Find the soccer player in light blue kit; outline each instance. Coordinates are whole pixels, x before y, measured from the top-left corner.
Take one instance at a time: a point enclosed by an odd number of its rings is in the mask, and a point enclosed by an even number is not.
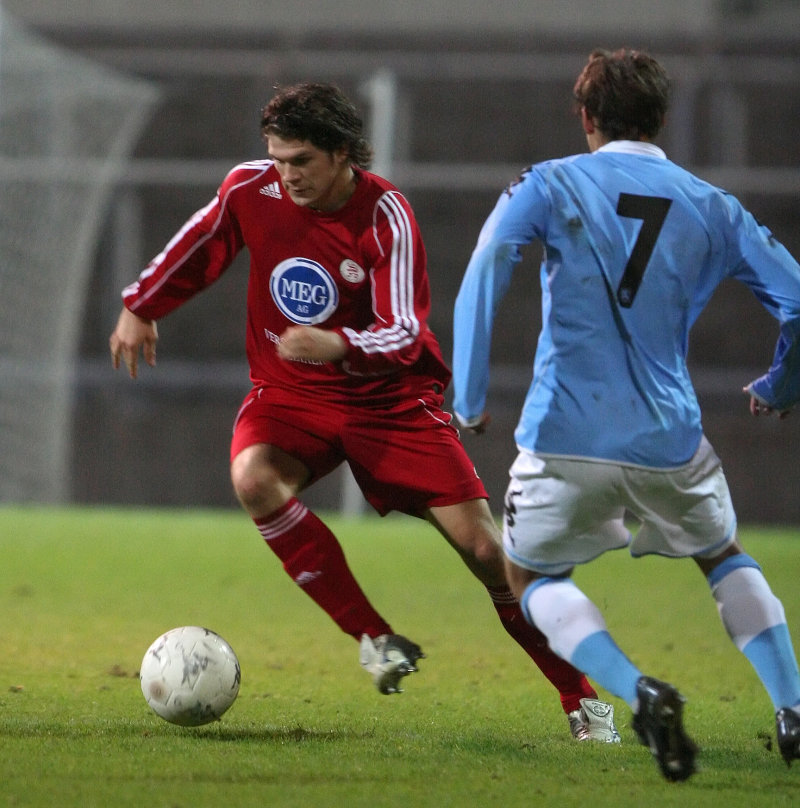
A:
[[[722,280],[732,277],[746,284],[781,326],[771,369],[746,387],[752,414],[776,412],[782,418],[800,398],[800,265],[734,198],[672,163],[653,142],[664,121],[670,84],[661,64],[642,51],[594,51],[573,88],[590,152],[531,166],[503,193],[481,231],[455,305],[454,408],[462,426],[481,433],[487,424],[486,403],[492,323],[524,245],[538,239],[546,249],[541,271],[543,325],[537,346],[532,381],[514,437],[520,451],[511,469],[504,514],[504,545],[509,581],[527,619],[545,634],[553,650],[630,705],[638,738],[649,747],[667,780],[685,780],[695,771],[696,746],[683,729],[683,698],[673,686],[643,674],[614,642],[599,611],[569,577],[574,566],[590,561],[606,551],[627,546],[633,556],[692,557],[706,576],[726,631],[755,668],[775,707],[778,745],[787,765],[800,756],[800,676],[781,601],[775,597],[755,560],[744,552],[736,537],[736,518],[719,459],[703,434],[699,407],[686,366],[688,331]],[[640,528],[631,536],[622,519],[626,511],[640,519]]]

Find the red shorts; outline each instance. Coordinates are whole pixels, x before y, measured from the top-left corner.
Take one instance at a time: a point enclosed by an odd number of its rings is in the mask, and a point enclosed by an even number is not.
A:
[[[489,497],[462,445],[450,414],[440,410],[441,402],[417,400],[400,412],[338,405],[278,388],[259,387],[252,390],[245,399],[236,418],[231,447],[231,459],[248,446],[260,443],[274,445],[302,462],[310,471],[310,484],[328,474],[344,461],[348,461],[354,477],[368,502],[382,515],[394,510],[420,517],[427,508],[451,505],[477,498]]]

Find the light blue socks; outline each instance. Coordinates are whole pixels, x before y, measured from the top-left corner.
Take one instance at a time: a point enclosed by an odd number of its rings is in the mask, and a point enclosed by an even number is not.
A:
[[[605,689],[627,702],[635,711],[638,706],[636,686],[641,673],[618,647],[609,633],[601,613],[571,579],[542,578],[532,583],[524,592],[521,604],[526,619],[533,624],[532,614],[536,615],[535,625],[547,638],[552,650]]]
[[[800,675],[782,604],[772,592],[757,563],[747,554],[738,554],[723,561],[707,576],[722,621],[731,639],[751,663],[771,698],[776,711],[783,707],[796,707],[800,701]]]

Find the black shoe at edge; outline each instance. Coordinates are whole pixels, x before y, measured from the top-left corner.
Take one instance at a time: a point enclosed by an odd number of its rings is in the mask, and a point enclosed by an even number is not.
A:
[[[632,725],[642,744],[648,747],[658,763],[663,776],[670,781],[682,781],[688,779],[696,771],[695,760],[698,749],[696,745],[686,734],[683,727],[682,715],[685,699],[675,688],[668,684],[644,675],[637,683],[637,693],[639,700],[639,708],[633,719]]]
[[[800,715],[788,708],[783,708],[776,713],[776,728],[779,750],[788,767],[794,759],[800,759]]]

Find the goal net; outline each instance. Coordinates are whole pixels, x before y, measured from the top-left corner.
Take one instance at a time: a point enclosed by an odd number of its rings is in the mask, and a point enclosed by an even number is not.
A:
[[[69,499],[71,431],[81,320],[98,237],[113,189],[158,97],[155,88],[51,45],[0,9],[0,301],[0,502],[59,502]]]

